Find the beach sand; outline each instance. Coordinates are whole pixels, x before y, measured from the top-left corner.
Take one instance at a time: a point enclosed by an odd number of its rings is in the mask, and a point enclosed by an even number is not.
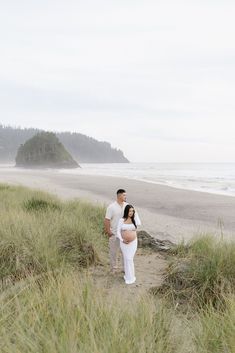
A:
[[[55,194],[64,199],[78,198],[87,200],[95,204],[107,205],[115,199],[115,193],[118,188],[123,188],[127,190],[128,202],[134,205],[137,209],[142,221],[141,229],[145,230],[155,237],[162,240],[166,239],[175,242],[180,242],[183,238],[186,242],[195,235],[199,234],[212,233],[216,236],[222,236],[235,239],[235,197],[232,197],[185,190],[129,179],[114,177],[66,174],[56,170],[28,170],[16,168],[0,167],[0,182],[18,185],[22,185],[50,192]]]

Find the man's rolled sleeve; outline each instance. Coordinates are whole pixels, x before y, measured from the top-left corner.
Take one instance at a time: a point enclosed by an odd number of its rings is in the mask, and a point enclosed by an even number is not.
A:
[[[105,217],[106,219],[111,220],[112,216],[112,211],[111,207],[108,207],[106,211]]]

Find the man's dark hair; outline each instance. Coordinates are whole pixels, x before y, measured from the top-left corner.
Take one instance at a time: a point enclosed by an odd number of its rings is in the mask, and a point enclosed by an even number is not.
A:
[[[118,189],[117,191],[117,195],[120,194],[126,193],[127,192],[123,189]]]

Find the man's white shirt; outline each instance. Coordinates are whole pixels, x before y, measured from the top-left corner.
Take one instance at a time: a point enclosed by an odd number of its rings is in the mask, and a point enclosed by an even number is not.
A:
[[[115,201],[107,207],[105,218],[109,220],[110,220],[110,228],[112,233],[116,236],[117,234],[117,228],[119,220],[123,217],[124,211],[125,208],[128,203],[124,202],[121,206],[117,201]]]

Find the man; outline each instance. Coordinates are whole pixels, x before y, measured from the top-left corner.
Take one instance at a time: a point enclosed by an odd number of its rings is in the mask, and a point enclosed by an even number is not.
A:
[[[116,237],[117,233],[117,227],[119,220],[123,217],[124,209],[127,204],[126,199],[126,192],[124,189],[121,189],[117,190],[117,197],[116,201],[110,204],[107,208],[104,223],[105,227],[105,231],[109,238],[109,248],[110,264],[111,270],[114,274],[117,270],[117,255],[120,248],[120,243],[119,245],[120,240]]]

